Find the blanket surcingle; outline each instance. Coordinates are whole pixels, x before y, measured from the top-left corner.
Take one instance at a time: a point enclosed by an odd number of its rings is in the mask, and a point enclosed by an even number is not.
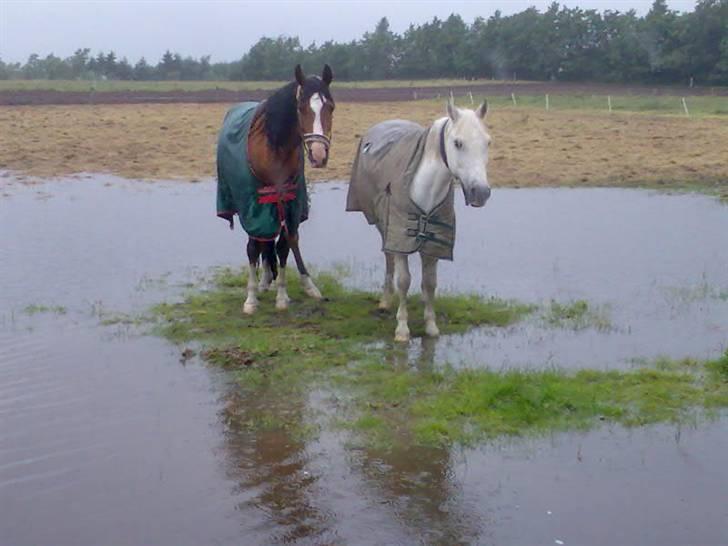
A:
[[[254,102],[245,102],[232,107],[226,115],[219,135],[217,149],[217,216],[228,220],[232,230],[233,224],[233,216],[237,213],[242,227],[250,237],[260,240],[274,240],[285,226],[292,233],[296,232],[300,223],[308,218],[308,199],[304,174],[303,159],[299,173],[294,181],[281,188],[266,184],[254,175],[248,159],[248,135],[252,120],[260,103]]]
[[[405,254],[417,252],[440,259],[452,260],[455,237],[454,191],[452,185],[444,200],[431,211],[423,211],[410,199],[410,186],[422,158],[429,130],[415,123],[402,120],[392,120],[375,125],[361,138],[353,167],[348,191],[346,211],[362,211],[370,225],[375,223],[382,237],[382,251]]]

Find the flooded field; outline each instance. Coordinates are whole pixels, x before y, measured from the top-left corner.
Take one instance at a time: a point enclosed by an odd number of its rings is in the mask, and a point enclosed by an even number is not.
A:
[[[218,266],[242,264],[244,236],[214,217],[214,187],[210,184],[138,183],[93,176],[83,180],[5,186],[0,201],[0,503],[0,544],[18,546],[44,544],[362,544],[724,544],[728,533],[728,421],[724,418],[695,426],[665,425],[627,430],[613,426],[534,439],[508,439],[473,448],[421,447],[401,451],[351,445],[343,432],[325,429],[310,439],[277,431],[240,430],[223,424],[220,413],[234,390],[226,374],[192,359],[181,362],[179,347],[141,333],[135,324],[100,324],[115,313],[139,313],[155,303],[177,299],[185,287]],[[409,357],[463,366],[626,369],[657,356],[715,358],[728,346],[728,207],[706,197],[614,189],[501,189],[484,210],[459,210],[455,262],[440,265],[440,286],[444,291],[481,293],[540,305],[530,319],[505,329],[483,328],[461,336],[445,336],[435,344],[413,342]],[[348,285],[376,289],[383,279],[378,237],[359,214],[343,212],[344,187],[327,183],[315,187],[311,220],[302,227],[303,254],[317,270],[344,269]],[[585,301],[594,315],[582,324],[553,326],[547,314],[551,300],[562,303]],[[323,395],[315,390],[284,404],[304,422]],[[249,400],[250,408],[276,400]]]

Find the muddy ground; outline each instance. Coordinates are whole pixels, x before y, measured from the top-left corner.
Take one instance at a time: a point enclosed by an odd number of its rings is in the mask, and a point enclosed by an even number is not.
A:
[[[112,91],[92,93],[86,92],[43,90],[0,91],[0,105],[98,104],[161,103],[199,103],[238,102],[248,100],[260,100],[270,95],[270,90],[237,91],[214,88],[206,90],[185,91],[181,90],[156,92],[152,91]],[[555,95],[592,94],[604,95],[689,96],[728,96],[728,88],[708,87],[615,85],[587,83],[527,82],[506,83],[502,82],[483,83],[475,82],[471,85],[464,81],[459,87],[469,90],[474,94],[494,96],[508,96],[512,93],[518,94],[541,95],[548,93]],[[449,88],[434,86],[417,86],[412,87],[362,88],[340,88],[336,90],[337,100],[345,102],[377,102],[408,101],[414,99],[435,98],[447,94]]]
[[[712,186],[728,193],[728,160],[723,143],[728,142],[728,123],[718,117],[686,117],[630,113],[601,113],[584,111],[502,107],[491,109],[487,122],[493,141],[488,175],[495,186],[546,186],[565,185],[588,186]],[[85,172],[109,173],[132,179],[212,179],[215,174],[216,137],[228,104],[121,104],[115,105],[14,106],[0,108],[0,168],[36,177],[56,177]],[[331,157],[328,169],[306,171],[310,180],[347,180],[360,135],[371,125],[384,119],[403,118],[427,124],[444,113],[439,101],[411,101],[407,102],[340,103],[336,111]]]

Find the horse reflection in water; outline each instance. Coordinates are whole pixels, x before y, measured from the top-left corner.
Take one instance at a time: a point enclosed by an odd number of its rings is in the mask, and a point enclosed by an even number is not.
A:
[[[303,428],[308,408],[305,397],[297,395],[283,397],[265,388],[260,388],[242,395],[233,390],[229,393],[227,402],[228,430],[226,435],[227,473],[238,485],[238,493],[245,498],[238,508],[244,519],[246,543],[255,544],[312,543],[328,543],[326,537],[331,537],[334,524],[313,497],[317,479],[306,471],[309,460],[306,441],[295,432]]]
[[[248,544],[380,544],[399,543],[406,537],[406,543],[469,544],[477,541],[480,514],[467,507],[460,496],[460,486],[454,478],[451,450],[446,447],[426,447],[403,443],[385,450],[370,445],[355,450],[344,447],[349,438],[344,435],[334,435],[338,444],[333,450],[347,449],[348,457],[332,456],[330,444],[314,437],[306,439],[299,434],[311,420],[312,398],[304,393],[282,395],[273,388],[262,386],[245,393],[233,388],[227,395],[228,430],[225,439],[227,474],[235,481],[238,494],[244,498],[239,507]],[[435,352],[435,340],[423,338],[421,350],[414,360],[402,346],[387,353],[388,362],[396,368],[411,369],[414,365],[421,373],[432,369]],[[312,409],[327,411],[326,404],[322,402]],[[375,529],[362,522],[376,522]],[[348,519],[358,515],[356,523]]]
[[[410,436],[411,431],[404,431],[390,448],[367,447],[362,452],[362,456],[356,461],[357,471],[364,477],[368,492],[379,497],[397,519],[405,526],[407,535],[413,537],[412,543],[429,544],[465,545],[477,543],[482,530],[478,522],[482,519],[482,513],[476,513],[465,504],[461,496],[461,490],[453,470],[453,455],[449,447],[417,445]],[[437,343],[435,339],[423,337],[419,348],[394,347],[387,354],[386,360],[389,365],[406,373],[425,373],[433,371]]]

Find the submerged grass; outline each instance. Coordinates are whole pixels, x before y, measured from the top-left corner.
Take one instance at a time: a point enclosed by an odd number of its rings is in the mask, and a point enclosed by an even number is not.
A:
[[[590,306],[586,300],[578,300],[568,303],[563,304],[552,300],[549,305],[545,310],[543,317],[546,324],[551,327],[559,327],[580,330],[588,328],[594,328],[600,330],[609,330],[612,326],[605,308],[596,307]]]
[[[713,362],[658,360],[633,371],[540,371],[476,369],[457,369],[432,362],[411,365],[406,348],[389,343],[395,326],[394,313],[378,311],[375,294],[347,289],[332,275],[319,275],[317,282],[328,299],[320,303],[304,297],[296,279],[290,280],[291,309],[282,313],[274,310],[273,293],[263,294],[258,313],[252,318],[241,313],[245,276],[232,270],[222,270],[205,289],[192,292],[181,303],[157,305],[153,310],[160,335],[179,343],[201,342],[205,360],[230,369],[244,394],[240,400],[267,400],[264,405],[243,403],[226,408],[227,420],[248,426],[275,427],[291,432],[311,428],[299,412],[289,410],[314,387],[326,387],[336,400],[336,420],[360,438],[391,444],[404,441],[426,444],[467,444],[502,435],[530,434],[570,428],[587,428],[605,420],[627,426],[676,421],[728,406],[728,354]],[[486,300],[473,296],[440,296],[436,304],[442,334],[460,333],[476,325],[508,326],[534,310],[530,306],[498,300]],[[584,301],[550,308],[559,319],[579,320],[590,310]],[[421,306],[412,297],[411,326],[413,336],[422,335]]]
[[[46,313],[50,314],[61,315],[65,315],[67,312],[67,308],[63,306],[57,305],[47,306],[49,305],[36,304],[32,304],[27,306],[23,309],[23,312],[28,315],[33,315]]]

